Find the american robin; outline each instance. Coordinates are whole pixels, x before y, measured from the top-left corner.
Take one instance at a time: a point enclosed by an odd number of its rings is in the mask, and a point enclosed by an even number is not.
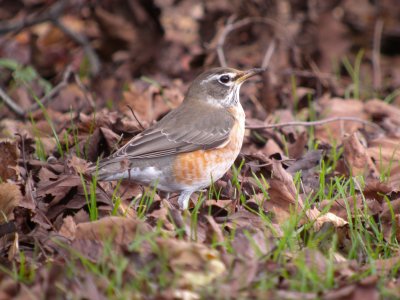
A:
[[[129,179],[145,185],[155,186],[160,190],[167,192],[180,192],[178,202],[181,209],[187,209],[191,194],[210,185],[214,181],[222,177],[230,168],[241,150],[245,129],[245,115],[239,100],[239,91],[243,82],[252,76],[260,73],[265,70],[256,68],[244,71],[224,67],[208,70],[197,77],[190,86],[183,102],[180,106],[170,112],[157,123],[140,133],[113,154],[99,162],[97,168],[98,180],[109,181],[123,179]]]

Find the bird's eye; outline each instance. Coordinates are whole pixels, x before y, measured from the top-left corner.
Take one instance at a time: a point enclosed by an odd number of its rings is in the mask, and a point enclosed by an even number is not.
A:
[[[230,77],[227,75],[222,75],[219,79],[220,82],[224,84],[228,83],[230,81]]]

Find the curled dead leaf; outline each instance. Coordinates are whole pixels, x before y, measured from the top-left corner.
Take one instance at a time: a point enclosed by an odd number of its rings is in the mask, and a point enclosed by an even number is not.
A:
[[[364,103],[356,99],[325,98],[322,98],[320,104],[322,107],[321,115],[325,118],[336,117],[353,117],[368,120],[368,115],[364,112],[365,107]],[[325,125],[316,127],[315,131],[315,135],[317,139],[325,143],[330,143],[330,141],[335,140],[340,143],[345,134],[351,134],[359,129],[363,128],[363,124],[357,122],[345,121],[347,122],[337,121]]]
[[[10,183],[0,183],[0,223],[6,222],[10,219],[13,209],[21,202],[22,198],[22,194],[19,187],[17,185]]]
[[[362,144],[360,140],[359,134],[355,132],[343,140],[344,153],[344,157],[346,161],[349,172],[352,176],[363,176],[366,178],[372,177],[373,178],[379,178],[379,172],[376,167],[366,149]]]
[[[59,234],[69,239],[74,239],[76,234],[77,226],[72,216],[67,216],[67,217],[63,219],[63,223],[59,231]]]
[[[67,161],[67,164],[69,167],[74,169],[76,173],[81,174],[85,174],[87,170],[89,167],[89,163],[85,160],[78,157],[74,155]]]
[[[272,179],[268,181],[270,185],[270,189],[268,191],[270,198],[269,200],[264,202],[268,211],[270,205],[278,207],[281,211],[289,213],[295,208],[299,213],[302,212],[305,207],[303,201],[301,197],[298,193],[292,177],[289,173],[285,170],[280,162],[276,160],[272,160]],[[315,220],[319,214],[319,211],[315,208],[305,209],[305,214],[310,220]]]
[[[314,228],[318,231],[325,223],[329,223],[333,224],[335,228],[342,227],[348,224],[349,223],[342,218],[332,213],[328,212],[328,213],[322,215],[317,218],[314,224]]]
[[[17,165],[18,153],[17,148],[15,142],[5,141],[1,141],[0,144],[0,177],[1,181],[7,181],[8,179],[15,180],[17,179]]]
[[[163,254],[165,254],[168,262],[173,272],[181,275],[178,282],[178,286],[188,286],[194,288],[199,288],[205,286],[225,273],[226,268],[220,259],[217,251],[209,248],[202,244],[201,244],[179,240],[167,239],[158,239],[157,242]]]
[[[134,219],[121,217],[109,216],[96,221],[90,222],[81,223],[76,226],[75,239],[86,239],[90,240],[103,241],[107,240],[111,238],[116,246],[127,245],[134,239],[137,234],[145,234],[151,230],[149,226],[141,221]]]

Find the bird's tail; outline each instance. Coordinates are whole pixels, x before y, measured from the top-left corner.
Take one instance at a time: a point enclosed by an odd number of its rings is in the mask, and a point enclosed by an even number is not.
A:
[[[100,181],[110,181],[117,180],[128,177],[129,167],[128,169],[129,164],[125,160],[118,158],[113,157],[109,157],[102,160],[95,164],[92,164],[87,170],[87,174],[89,174],[93,177],[94,176]]]

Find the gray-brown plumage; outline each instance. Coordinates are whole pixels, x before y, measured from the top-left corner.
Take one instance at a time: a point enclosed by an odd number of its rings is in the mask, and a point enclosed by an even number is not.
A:
[[[173,110],[157,123],[135,137],[112,155],[100,161],[98,166],[97,175],[99,180],[116,180],[122,178],[129,178],[140,183],[155,185],[160,189],[170,192],[182,192],[185,197],[178,202],[186,207],[190,194],[197,189],[205,187],[210,184],[211,179],[216,180],[226,172],[225,168],[220,172],[213,172],[192,185],[186,183],[182,184],[176,177],[178,159],[180,155],[191,153],[207,154],[214,149],[219,149],[228,145],[232,137],[232,130],[240,121],[240,146],[244,132],[244,114],[239,101],[239,90],[242,83],[251,76],[260,72],[260,68],[244,72],[229,68],[217,68],[205,72],[194,80],[181,106]],[[233,162],[234,158],[229,160],[229,167]],[[96,171],[93,167],[92,172]]]

